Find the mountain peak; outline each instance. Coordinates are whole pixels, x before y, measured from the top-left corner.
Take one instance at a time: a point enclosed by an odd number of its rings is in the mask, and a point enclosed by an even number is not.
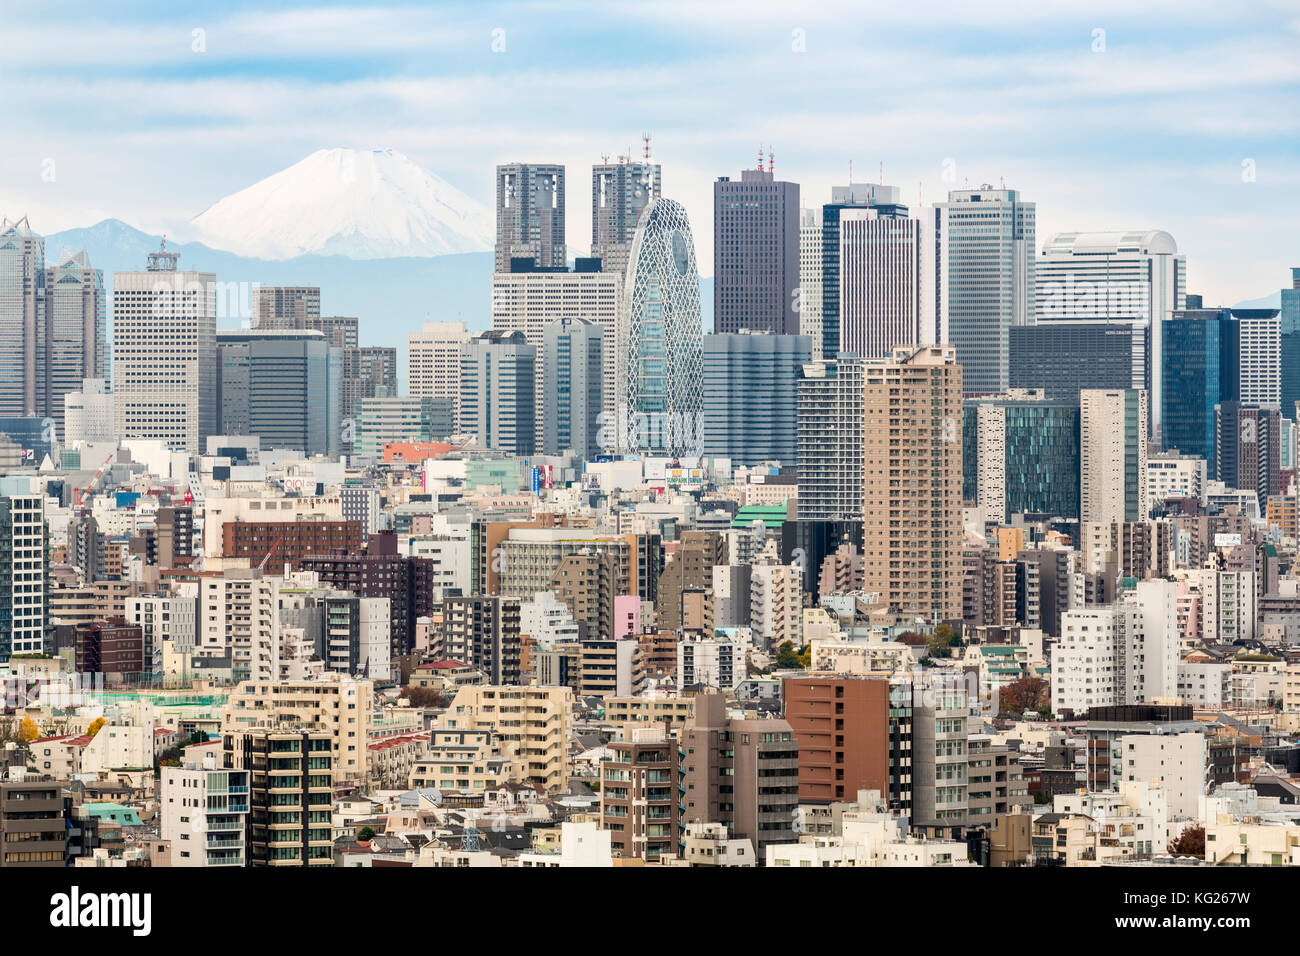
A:
[[[342,255],[357,259],[437,255],[489,250],[495,237],[491,210],[390,147],[364,150],[338,147],[318,150],[297,163],[245,189],[225,197],[191,220],[201,241],[214,248],[269,259],[286,259],[305,254]]]

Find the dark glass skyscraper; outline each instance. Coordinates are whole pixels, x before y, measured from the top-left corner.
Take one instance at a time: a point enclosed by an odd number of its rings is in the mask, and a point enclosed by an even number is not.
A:
[[[703,352],[703,380],[704,454],[731,458],[733,465],[753,465],[766,461],[777,461],[789,466],[797,465],[798,383],[802,366],[811,360],[811,341],[808,336],[736,333],[704,336]]]
[[[1189,309],[1175,312],[1164,324],[1164,396],[1162,448],[1206,459],[1208,476],[1217,475],[1215,419],[1215,407],[1222,402],[1236,401],[1239,396],[1239,324],[1227,309]]]
[[[723,176],[714,182],[714,332],[731,333],[746,330],[794,335],[799,332],[799,318],[794,296],[799,284],[799,184],[775,180],[772,171],[761,169],[743,170],[739,182]]]
[[[1147,352],[1146,328],[1142,322],[1084,322],[1054,322],[1028,326],[1013,326],[1008,329],[1010,387],[1045,389],[1046,399],[1077,402],[1080,390],[1086,388],[1122,389],[1145,387]]]
[[[1292,268],[1292,288],[1281,290],[1280,324],[1281,328],[1281,397],[1280,406],[1283,417],[1294,418],[1297,414],[1296,402],[1300,402],[1300,268]]]

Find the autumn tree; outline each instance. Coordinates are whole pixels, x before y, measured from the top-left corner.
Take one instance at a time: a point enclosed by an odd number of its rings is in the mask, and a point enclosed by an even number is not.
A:
[[[1174,856],[1205,858],[1206,832],[1204,826],[1188,826],[1182,830],[1178,837],[1168,845],[1168,852]]]
[[[21,743],[25,744],[29,744],[40,737],[40,731],[35,721],[29,717],[25,717],[22,721],[19,732],[18,738]]]
[[[107,723],[106,719],[102,716],[91,722],[87,729],[87,735],[93,738]]]
[[[960,638],[957,632],[950,624],[939,624],[933,629],[928,639],[929,650],[932,657],[949,657],[951,653],[951,648],[960,643]]]
[[[409,685],[401,689],[400,697],[407,699],[412,707],[446,707],[450,703],[451,695],[432,688]]]
[[[1045,679],[1028,675],[1001,687],[998,693],[998,708],[1001,713],[1019,714],[1028,711],[1044,714],[1050,713],[1050,686]]]

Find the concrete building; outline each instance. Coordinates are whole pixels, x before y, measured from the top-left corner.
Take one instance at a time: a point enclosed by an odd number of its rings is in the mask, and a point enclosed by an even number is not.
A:
[[[461,387],[459,432],[476,437],[479,446],[521,456],[533,455],[536,448],[536,384],[537,350],[521,332],[504,332],[493,331],[483,333],[461,346]]]
[[[1080,393],[1080,487],[1081,521],[1086,522],[1121,523],[1147,519],[1150,506],[1145,482],[1148,434],[1148,412],[1147,393],[1143,390],[1085,390]]]
[[[573,718],[573,697],[568,687],[510,687],[491,685],[461,687],[446,712],[439,719],[438,730],[486,730],[501,738],[504,753],[516,755],[523,763],[524,780],[539,784],[552,794],[566,788],[569,768],[567,756]]]
[[[226,769],[246,771],[249,779],[249,805],[246,854],[249,867],[333,867],[333,830],[334,742],[327,730],[258,727],[243,731],[224,732],[223,750]]]
[[[663,727],[630,727],[624,737],[609,741],[610,759],[601,763],[600,809],[602,830],[610,830],[613,855],[617,857],[655,861],[678,856],[678,742],[667,735]]]
[[[822,283],[823,265],[822,258],[823,232],[822,211],[820,207],[800,209],[799,246],[799,294],[796,299],[799,315],[799,334],[808,337],[810,341],[810,361],[819,361],[823,360],[822,301]]]
[[[865,363],[855,358],[842,356],[840,361],[813,363],[804,366],[797,388],[797,434],[798,512],[800,519],[811,521],[860,521],[863,510],[865,447],[864,441]]]
[[[796,299],[799,282],[799,184],[775,180],[772,169],[764,169],[760,154],[759,169],[742,171],[739,181],[720,176],[714,183],[714,332],[724,334],[746,330],[790,335],[800,333]]]
[[[459,422],[461,348],[471,337],[464,322],[425,322],[421,331],[408,334],[407,366],[408,384],[406,394],[411,398],[429,398],[452,401],[453,421]]]
[[[566,263],[564,165],[509,162],[496,167],[496,239],[494,272],[511,273],[513,260],[527,260],[531,267],[564,269]]]
[[[15,477],[0,479],[0,592],[5,595],[6,613],[0,615],[0,663],[7,662],[14,654],[41,654],[47,652],[46,639],[50,626],[48,532],[44,510],[44,496],[32,492],[31,480]]]
[[[580,461],[590,460],[602,452],[598,443],[601,414],[604,410],[604,376],[603,329],[594,322],[579,318],[560,318],[546,326],[541,349],[538,388],[541,405],[546,410],[539,420],[542,438],[539,447],[543,455],[561,455],[572,450]]]
[[[645,208],[661,196],[661,165],[623,155],[615,163],[603,162],[592,167],[592,223],[591,256],[601,259],[601,272],[623,277],[638,222]]]
[[[215,754],[206,754],[202,764],[190,763],[182,767],[163,767],[159,798],[160,836],[172,845],[172,865],[180,867],[244,867],[248,864],[244,835],[249,813],[250,774],[248,770],[219,769]]]

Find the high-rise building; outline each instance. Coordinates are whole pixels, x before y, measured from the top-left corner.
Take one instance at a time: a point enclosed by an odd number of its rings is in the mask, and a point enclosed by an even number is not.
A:
[[[1032,512],[1076,521],[1079,513],[1079,407],[1071,401],[1052,402],[1044,399],[1041,391],[1016,394],[1015,390],[1009,395],[968,399],[963,405],[963,498],[976,503],[985,522],[1008,524],[1014,514]]]
[[[640,858],[647,861],[676,858],[678,849],[678,743],[660,726],[628,728],[625,736],[609,741],[610,759],[601,763],[601,828],[610,831],[614,855],[625,858]]]
[[[1163,324],[1176,311],[1186,308],[1186,257],[1179,254],[1173,237],[1165,231],[1146,231],[1091,233],[1060,233],[1047,240],[1035,265],[1035,310],[1038,323],[1091,321],[1140,323],[1145,327],[1148,352],[1144,381],[1131,387],[1147,388],[1151,403],[1153,436],[1161,433],[1164,388],[1163,375]]]
[[[1216,406],[1215,430],[1216,440],[1215,446],[1216,480],[1223,482],[1227,488],[1256,492],[1261,505],[1266,504],[1268,496],[1281,494],[1280,459],[1280,413],[1272,408],[1263,408],[1242,402],[1226,401]]]
[[[690,226],[683,206],[675,201],[661,198],[654,201],[642,216],[632,246],[618,326],[615,385],[617,446],[624,451],[639,451],[675,456],[697,455],[702,438],[702,333],[699,294],[699,278]]]
[[[1146,379],[1147,347],[1147,328],[1140,322],[1054,322],[1015,327],[1009,330],[1009,378],[1012,389],[1042,389],[1048,400],[1077,402],[1082,388],[1142,388]]]
[[[546,455],[559,455],[571,450],[584,462],[599,454],[598,435],[603,407],[604,376],[603,329],[595,323],[581,318],[560,318],[549,324],[543,334],[539,389],[540,403],[545,411],[540,420],[542,436],[540,451]]]
[[[1281,409],[1285,415],[1293,415],[1300,399],[1300,267],[1292,268],[1292,288],[1280,290],[1280,354],[1282,370],[1281,395]]]
[[[321,455],[337,459],[341,453],[342,349],[331,346],[323,332],[258,328],[254,330],[222,330],[217,333],[219,372],[217,379],[218,425],[221,435],[257,435],[263,448],[296,449],[308,456]]]
[[[49,625],[48,535],[44,512],[44,497],[33,491],[29,478],[0,478],[0,604],[5,610],[0,615],[0,663],[7,662],[14,654],[46,654],[46,635]]]
[[[159,801],[160,835],[172,845],[171,862],[176,867],[244,867],[248,863],[245,842],[245,832],[249,810],[250,771],[218,768],[214,754],[207,754],[203,764],[163,767]]]
[[[801,209],[799,235],[799,295],[795,298],[799,316],[799,334],[810,337],[812,361],[820,361],[823,356],[822,314],[823,302],[822,284],[823,266],[822,260],[823,228],[821,207]]]
[[[870,209],[880,218],[906,217],[909,209],[901,203],[899,188],[880,184],[859,183],[832,188],[832,201],[822,206],[821,285],[822,358],[826,360],[834,360],[841,350],[840,311],[840,220],[846,211]]]
[[[64,396],[77,390],[85,378],[104,378],[107,373],[105,314],[105,294],[102,271],[91,267],[86,252],[64,255],[57,265],[46,269],[44,307],[36,338],[36,416],[54,418],[59,435],[65,435]]]
[[[44,264],[44,240],[31,230],[27,217],[14,221],[0,217],[0,416],[35,415],[37,406],[37,332],[44,310],[47,275]]]
[[[160,439],[173,449],[198,452],[205,437],[217,433],[216,276],[211,273],[176,270],[179,254],[166,250],[165,243],[160,251],[150,254],[148,271],[115,273],[113,297],[113,385],[115,404],[115,434],[120,438]]]
[[[1281,320],[1277,309],[1232,309],[1232,315],[1238,321],[1239,341],[1239,394],[1241,403],[1276,410],[1281,410],[1282,375],[1281,356]]]
[[[864,363],[863,590],[878,594],[877,603],[912,617],[921,616],[934,622],[959,618],[962,611],[962,473],[961,404],[963,372],[952,346],[897,347],[889,358]]]
[[[714,333],[734,333],[743,329],[792,335],[800,333],[796,298],[799,285],[799,184],[775,180],[773,171],[763,168],[761,153],[758,170],[743,170],[738,182],[722,176],[714,182]]]
[[[750,466],[773,460],[792,467],[797,461],[798,385],[802,367],[811,360],[811,341],[808,336],[744,332],[703,336],[703,443],[705,455],[729,458],[733,465]]]
[[[407,369],[408,379],[407,395],[412,398],[451,399],[455,421],[459,416],[461,348],[471,337],[464,322],[426,322],[420,332],[413,332],[408,335]]]
[[[321,316],[321,296],[319,287],[297,286],[259,286],[256,291],[252,321],[252,328],[309,328],[306,323]]]
[[[996,189],[984,183],[979,189],[950,190],[947,203],[936,204],[940,234],[946,255],[948,340],[956,348],[957,360],[963,368],[964,387],[969,395],[1004,392],[1009,386],[1009,330],[1013,327],[1033,324],[1035,312],[1035,204],[1025,202],[1017,189]]]
[[[503,273],[512,271],[512,260],[528,260],[533,267],[562,269],[566,266],[564,165],[512,163],[498,165],[496,171],[496,196],[497,228],[494,272]]]
[[[359,412],[356,420],[354,448],[357,455],[382,458],[385,445],[396,442],[427,442],[446,439],[457,431],[457,423],[453,417],[454,403],[450,398],[435,399],[431,397],[413,398],[380,394],[360,401]]]
[[[797,423],[798,511],[800,519],[815,521],[861,521],[863,507],[863,469],[865,448],[863,436],[864,386],[864,362],[851,356],[842,356],[839,361],[824,361],[805,365],[797,385]]]
[[[74,447],[80,442],[110,442],[114,440],[114,399],[103,378],[89,378],[82,381],[80,389],[65,393],[63,398],[64,414],[63,440],[65,449]]]
[[[592,167],[592,227],[591,256],[601,259],[601,271],[622,276],[625,270],[636,228],[644,209],[661,196],[661,165],[620,156],[617,163],[604,162]]]
[[[602,332],[602,389],[600,413],[608,413],[612,419],[615,408],[615,382],[618,344],[617,331],[624,287],[623,272],[593,271],[588,260],[580,260],[581,269],[575,270],[517,272],[493,275],[492,285],[492,330],[501,333],[520,332],[542,355],[546,328],[559,319],[582,319],[595,323]],[[539,389],[535,409],[538,447],[545,447],[544,424],[548,412]]]
[[[285,727],[261,727],[223,734],[224,763],[227,770],[247,771],[250,779],[249,806],[246,835],[246,854],[249,867],[333,867],[333,825],[332,792],[335,778],[332,734],[325,729]]]
[[[1163,333],[1165,386],[1162,437],[1162,446],[1166,450],[1205,459],[1209,477],[1217,475],[1215,407],[1221,403],[1239,400],[1239,338],[1240,324],[1227,309],[1189,309],[1175,312],[1165,323]]]
[[[522,456],[533,455],[536,447],[535,411],[537,350],[521,332],[483,332],[462,345],[461,389],[459,433],[476,436],[479,446]]]
[[[868,358],[882,358],[899,345],[939,344],[944,328],[937,236],[931,220],[882,213],[877,207],[846,208],[840,211],[839,290],[839,350]]]
[[[1149,509],[1145,479],[1148,441],[1147,392],[1139,389],[1086,389],[1080,392],[1080,517],[1083,522],[1118,523],[1146,520]]]

